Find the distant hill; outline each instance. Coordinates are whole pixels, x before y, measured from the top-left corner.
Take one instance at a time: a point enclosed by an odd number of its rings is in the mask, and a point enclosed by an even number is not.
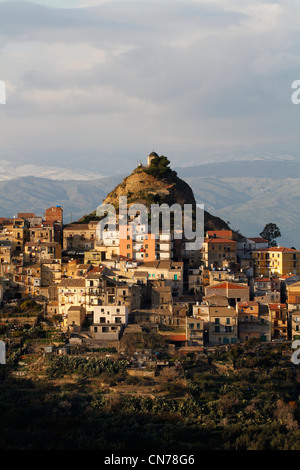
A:
[[[276,242],[282,246],[300,248],[300,220],[299,216],[300,198],[300,159],[293,160],[258,160],[235,162],[220,162],[176,169],[180,177],[184,177],[193,189],[197,202],[203,203],[208,210],[230,222],[230,226],[234,229],[238,229],[244,234],[250,236],[257,236],[262,230],[266,223],[273,222],[279,226],[282,236]]]
[[[111,204],[118,209],[120,196],[126,196],[128,205],[137,204],[142,204],[149,208],[153,204],[166,204],[171,207],[174,204],[178,204],[183,207],[186,203],[190,205],[196,210],[196,200],[192,188],[183,179],[179,178],[176,171],[172,170],[168,165],[160,167],[160,159],[164,159],[169,162],[164,156],[157,156],[157,159],[153,160],[149,168],[140,165],[108,194],[104,201],[105,204]],[[228,224],[219,217],[213,215],[204,210],[204,230],[216,230],[229,229]],[[96,210],[92,213],[79,219],[78,222],[85,223],[96,217]]]
[[[89,181],[75,180],[65,181],[28,176],[9,180],[0,181],[0,217],[12,217],[19,212],[24,212],[33,211],[38,215],[42,215],[47,207],[58,204],[64,207],[64,221],[69,222],[72,220],[76,220],[84,214],[90,212],[96,207],[101,204],[109,191],[120,181],[120,177],[108,177]]]

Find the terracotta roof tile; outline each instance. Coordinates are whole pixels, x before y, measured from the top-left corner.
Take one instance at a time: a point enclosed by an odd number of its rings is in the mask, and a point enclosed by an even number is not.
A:
[[[249,289],[248,286],[242,286],[236,283],[233,283],[226,281],[225,282],[221,282],[221,283],[210,286],[207,287],[210,289],[247,289],[245,290]]]

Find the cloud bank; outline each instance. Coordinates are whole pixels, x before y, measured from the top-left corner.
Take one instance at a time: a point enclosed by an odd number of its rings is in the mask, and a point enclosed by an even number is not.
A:
[[[1,79],[7,84],[7,104],[0,107],[1,157],[24,159],[29,163],[56,164],[94,169],[103,174],[131,168],[152,150],[168,155],[176,165],[200,161],[210,154],[234,152],[298,152],[300,108],[291,104],[291,82],[300,78],[298,45],[300,36],[297,20],[297,1],[222,1],[210,2],[192,0],[86,1],[59,1],[59,9],[54,2],[9,1],[0,3],[0,47]]]

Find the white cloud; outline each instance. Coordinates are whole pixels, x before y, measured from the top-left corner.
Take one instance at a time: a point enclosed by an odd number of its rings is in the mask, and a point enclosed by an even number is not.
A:
[[[270,149],[290,142],[295,149],[299,147],[295,118],[297,111],[290,103],[290,83],[299,77],[297,66],[299,62],[298,44],[300,33],[290,5],[283,2],[264,2],[245,0],[216,1],[212,4],[205,1],[188,0],[156,1],[151,0],[88,2],[60,2],[65,7],[75,6],[80,8],[52,8],[20,2],[0,3],[0,54],[2,79],[9,83],[6,108],[0,108],[1,145],[4,151],[35,154],[45,149],[45,156],[63,149],[67,160],[73,152],[96,154],[101,149],[107,153],[121,152],[136,161],[135,151],[160,146],[162,153],[173,152],[178,156],[182,153],[194,155],[202,149],[216,150],[231,146],[260,148],[269,144]],[[94,3],[89,9],[82,6]]]

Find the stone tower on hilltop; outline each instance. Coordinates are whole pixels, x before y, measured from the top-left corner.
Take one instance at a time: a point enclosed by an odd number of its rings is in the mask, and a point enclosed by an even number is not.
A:
[[[151,161],[156,157],[158,157],[158,154],[153,151],[153,152],[150,153],[147,158],[147,166],[148,168],[151,164]]]

